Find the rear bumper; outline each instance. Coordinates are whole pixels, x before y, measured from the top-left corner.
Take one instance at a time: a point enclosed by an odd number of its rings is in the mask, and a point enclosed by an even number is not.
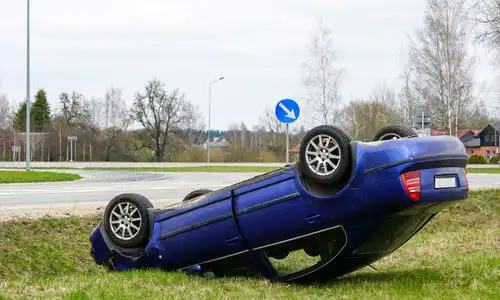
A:
[[[464,168],[451,167],[447,168],[420,169],[421,193],[421,197],[419,202],[434,202],[439,203],[454,200],[465,200],[468,196],[468,191],[466,175]],[[435,181],[442,176],[455,177],[455,187],[446,187],[440,188],[435,186]]]

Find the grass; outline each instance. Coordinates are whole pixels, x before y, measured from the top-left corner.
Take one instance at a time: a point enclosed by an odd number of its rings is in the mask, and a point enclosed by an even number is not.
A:
[[[81,178],[81,176],[77,174],[66,173],[50,172],[38,172],[32,171],[28,172],[22,171],[0,171],[0,183],[23,183],[44,182],[67,181],[71,181],[76,180]]]
[[[500,299],[500,259],[499,254],[500,190],[473,191],[467,201],[444,211],[406,244],[391,255],[374,264],[380,272],[365,268],[339,280],[327,284],[304,286],[269,282],[263,279],[233,278],[202,278],[174,272],[164,272],[157,270],[108,273],[94,263],[89,254],[89,233],[100,220],[100,216],[81,218],[70,217],[61,219],[44,218],[32,221],[20,220],[0,223],[0,295],[8,299],[22,296],[39,298],[88,299],[138,299],[142,298],[223,299],[291,299],[312,298],[371,299],[375,298],[392,299],[439,299],[443,298],[466,299]]]
[[[470,173],[476,173],[493,174],[500,174],[500,168],[467,168],[467,172]]]

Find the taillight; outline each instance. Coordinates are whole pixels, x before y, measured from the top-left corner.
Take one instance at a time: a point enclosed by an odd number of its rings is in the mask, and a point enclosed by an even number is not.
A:
[[[421,191],[420,172],[419,170],[415,170],[417,171],[412,171],[404,173],[401,176],[402,181],[406,192],[410,198],[416,201],[420,200]]]
[[[465,179],[467,191],[468,192],[470,191],[469,186],[468,178],[467,176],[467,172],[466,168],[462,169],[464,170]]]

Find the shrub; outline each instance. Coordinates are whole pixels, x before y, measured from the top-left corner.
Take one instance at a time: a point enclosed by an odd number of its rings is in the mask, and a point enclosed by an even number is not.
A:
[[[490,160],[489,163],[492,164],[499,164],[500,159],[500,155],[495,155],[497,156],[493,156]]]
[[[469,156],[468,163],[471,164],[486,164],[487,162],[484,156],[476,154]]]

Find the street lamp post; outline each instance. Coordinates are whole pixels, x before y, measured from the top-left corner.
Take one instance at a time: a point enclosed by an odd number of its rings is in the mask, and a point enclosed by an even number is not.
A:
[[[497,137],[497,131],[495,127],[494,130],[495,136],[495,140],[494,142],[495,146],[498,146],[498,141],[499,139]],[[500,105],[493,105],[495,104],[491,105],[493,108],[498,109],[500,110]]]
[[[73,162],[73,157],[77,158],[76,157],[76,146],[77,136],[68,136],[68,140],[70,144],[70,162]],[[74,149],[73,147],[73,141],[75,145]],[[73,155],[73,153],[75,150],[75,155]]]
[[[26,43],[27,48],[26,57],[26,148],[25,152],[26,154],[26,171],[30,171],[30,130],[30,0],[27,0],[27,38]]]
[[[211,135],[210,137],[211,125],[211,95],[212,85],[217,82],[225,78],[222,76],[217,79],[210,82],[209,87],[209,101],[208,118],[208,122],[207,141],[207,162],[210,163],[210,141]]]

